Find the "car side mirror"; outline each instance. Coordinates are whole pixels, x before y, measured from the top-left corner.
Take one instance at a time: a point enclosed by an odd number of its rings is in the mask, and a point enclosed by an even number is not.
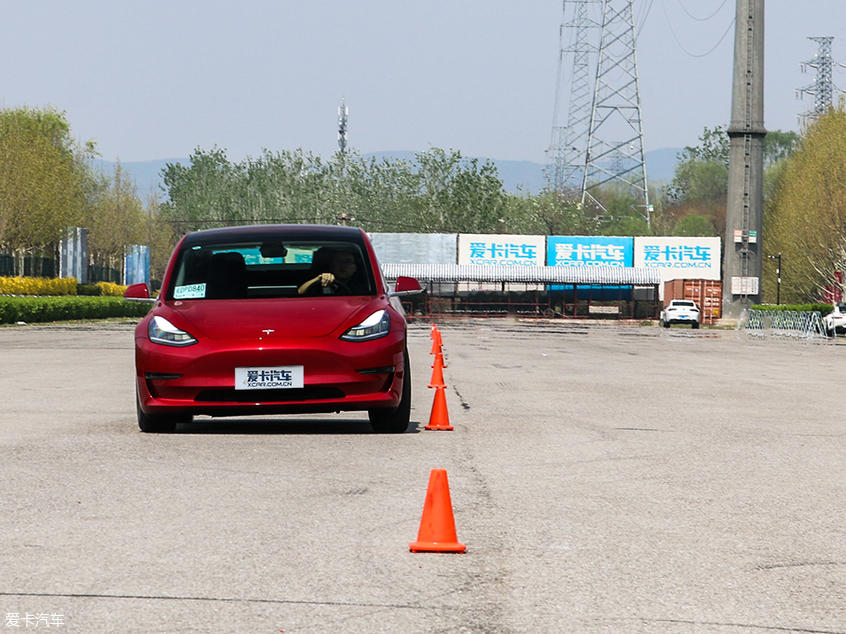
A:
[[[128,286],[123,296],[125,300],[133,302],[146,303],[156,303],[155,299],[150,297],[149,289],[146,283],[139,283]]]
[[[402,276],[399,276],[396,281],[395,290],[389,292],[389,296],[405,296],[418,294],[423,292],[423,289],[418,280],[414,278]]]

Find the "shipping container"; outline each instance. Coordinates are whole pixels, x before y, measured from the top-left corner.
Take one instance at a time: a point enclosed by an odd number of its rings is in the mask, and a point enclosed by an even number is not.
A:
[[[677,279],[665,282],[663,303],[665,307],[674,299],[685,299],[695,301],[700,310],[700,323],[713,324],[721,317],[722,297],[722,282],[718,280],[696,279]]]

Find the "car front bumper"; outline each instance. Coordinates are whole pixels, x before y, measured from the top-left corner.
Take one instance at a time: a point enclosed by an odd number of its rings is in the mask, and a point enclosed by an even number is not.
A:
[[[320,413],[397,407],[400,401],[404,371],[405,332],[395,331],[380,339],[362,342],[349,342],[328,338],[283,339],[271,341],[222,342],[206,339],[185,348],[162,346],[142,337],[136,339],[136,379],[140,409],[147,414],[180,413],[228,416],[271,414]],[[303,388],[235,390],[235,367],[303,366]]]

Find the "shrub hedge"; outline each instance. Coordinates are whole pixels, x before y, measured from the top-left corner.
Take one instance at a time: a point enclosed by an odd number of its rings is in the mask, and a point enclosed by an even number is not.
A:
[[[6,324],[20,322],[32,323],[88,319],[99,319],[117,317],[142,317],[152,308],[151,304],[129,302],[118,297],[8,297],[0,296],[0,324]]]
[[[14,277],[0,277],[0,295],[50,296],[77,295],[77,280],[73,278]]]
[[[101,290],[100,294],[103,296],[107,296],[122,297],[128,286],[103,281],[96,284]]]
[[[834,307],[830,304],[805,304],[801,305],[753,305],[751,308],[755,310],[776,311],[815,312],[813,311],[819,312],[824,316],[831,312]]]
[[[11,277],[0,277],[0,295],[48,297],[46,296],[70,296],[74,295],[89,296],[107,296],[122,297],[126,290],[127,286],[109,282],[100,282],[88,285],[78,284],[75,278],[12,277]]]
[[[77,284],[77,296],[102,296],[102,290],[99,285],[91,284]]]

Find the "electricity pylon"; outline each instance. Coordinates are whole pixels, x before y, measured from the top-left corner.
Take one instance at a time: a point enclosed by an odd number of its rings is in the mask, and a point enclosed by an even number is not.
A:
[[[804,94],[814,95],[814,105],[812,109],[803,115],[799,115],[800,120],[808,121],[818,118],[833,106],[833,94],[836,89],[832,81],[832,69],[831,46],[834,37],[808,37],[819,44],[818,52],[813,59],[799,64],[804,73],[807,67],[817,70],[815,82],[810,85],[796,91],[798,97],[802,98]]]
[[[626,193],[631,193],[643,208],[646,221],[650,222],[647,179],[643,145],[642,114],[639,89],[633,9],[633,0],[604,0],[601,24],[601,33],[583,173],[582,192],[582,205],[593,205],[605,211],[598,197],[600,186],[611,184],[621,186]]]
[[[592,99],[592,58],[596,57],[597,45],[591,42],[591,29],[596,29],[599,25],[591,16],[590,5],[598,4],[601,0],[564,0],[562,10],[563,16],[559,31],[560,42],[552,136],[547,155],[545,174],[551,190],[556,191],[568,190],[574,191],[582,187],[584,179],[585,160]],[[562,104],[562,86],[570,54],[572,54],[572,68],[568,114],[565,125],[559,123],[559,108]],[[568,3],[572,9],[572,16],[568,19]],[[565,35],[570,35],[570,42],[565,44]]]

